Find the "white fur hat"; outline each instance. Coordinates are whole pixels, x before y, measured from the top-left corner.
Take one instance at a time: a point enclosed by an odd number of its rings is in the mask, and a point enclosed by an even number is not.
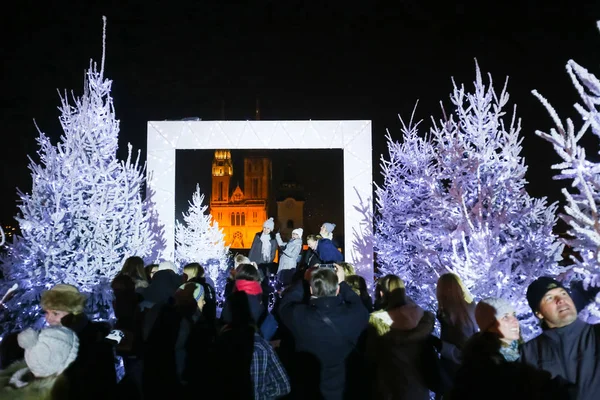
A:
[[[160,263],[158,267],[158,271],[165,270],[171,270],[177,273],[177,268],[173,262],[168,261],[164,261]]]
[[[301,228],[297,228],[292,231],[292,234],[296,233],[301,239],[303,234],[303,229]]]
[[[271,217],[263,223],[263,228],[268,228],[272,230],[274,229],[274,221],[272,217]]]
[[[507,314],[511,314],[515,312],[514,307],[507,301],[501,298],[491,297],[482,300],[478,303],[475,309],[475,319],[481,331],[486,331],[494,326],[495,326],[496,320]]]
[[[34,376],[39,377],[47,377],[53,375],[62,373],[76,358],[78,353],[79,343],[77,335],[71,330],[65,327],[59,326],[43,329],[40,333],[30,328],[25,330],[18,334],[18,340],[19,346],[25,350],[25,360],[28,367]]]

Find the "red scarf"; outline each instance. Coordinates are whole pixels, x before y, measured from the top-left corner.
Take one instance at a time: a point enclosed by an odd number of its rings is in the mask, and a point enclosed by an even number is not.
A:
[[[236,280],[235,282],[234,291],[239,291],[244,292],[249,295],[258,295],[262,294],[262,289],[260,283],[256,281],[242,280]]]

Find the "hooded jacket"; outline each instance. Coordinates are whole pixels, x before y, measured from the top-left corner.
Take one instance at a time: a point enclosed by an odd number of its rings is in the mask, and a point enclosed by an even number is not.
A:
[[[425,400],[429,399],[429,392],[426,373],[437,366],[429,364],[432,348],[428,344],[427,339],[432,332],[435,318],[432,313],[426,312],[414,303],[407,304],[387,311],[377,311],[370,316],[367,338],[367,353],[374,368],[374,398],[383,399],[394,399]]]

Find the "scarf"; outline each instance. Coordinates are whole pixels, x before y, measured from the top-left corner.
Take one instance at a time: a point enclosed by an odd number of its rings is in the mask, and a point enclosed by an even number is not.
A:
[[[255,281],[241,280],[235,280],[234,291],[244,292],[249,295],[258,295],[262,294],[262,289],[260,283]]]
[[[262,256],[263,260],[267,262],[271,262],[271,239],[270,234],[262,234],[260,239],[262,243]]]
[[[506,345],[502,344],[499,351],[506,361],[510,362],[514,362],[518,360],[520,356],[518,345],[518,341],[514,340],[508,345]]]

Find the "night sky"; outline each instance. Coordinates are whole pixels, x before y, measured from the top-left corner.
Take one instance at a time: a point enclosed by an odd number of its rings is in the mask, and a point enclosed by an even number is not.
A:
[[[511,105],[517,103],[522,123],[530,194],[561,201],[560,184],[552,181],[550,165],[559,160],[550,145],[533,134],[536,129],[548,130],[553,122],[530,91],[535,88],[548,98],[562,117],[575,116],[572,105],[578,98],[563,67],[570,57],[599,75],[600,71],[600,36],[594,20],[600,19],[597,1],[561,1],[443,2],[424,0],[386,2],[318,1],[255,1],[239,7],[222,1],[202,0],[182,6],[165,6],[166,2],[98,2],[105,5],[90,6],[82,2],[15,2],[3,13],[1,58],[2,62],[2,197],[0,223],[11,224],[16,210],[16,186],[27,192],[31,188],[27,155],[35,157],[37,133],[32,120],[55,142],[60,135],[57,89],[69,89],[81,94],[84,71],[90,59],[101,60],[102,14],[108,17],[105,75],[114,81],[112,94],[121,127],[119,156],[124,157],[127,141],[146,158],[146,124],[148,120],[177,120],[190,117],[214,120],[233,120],[254,119],[256,98],[260,98],[261,120],[326,120],[372,119],[374,178],[379,183],[379,158],[386,150],[384,136],[388,128],[394,138],[400,138],[398,113],[408,119],[416,101],[420,100],[416,116],[428,126],[431,114],[439,118],[439,100],[448,101],[452,78],[470,85],[474,78],[474,57],[484,71],[493,74],[498,91],[508,74]],[[319,171],[318,155],[304,160],[308,170]],[[597,140],[591,137],[588,154],[597,152]]]

